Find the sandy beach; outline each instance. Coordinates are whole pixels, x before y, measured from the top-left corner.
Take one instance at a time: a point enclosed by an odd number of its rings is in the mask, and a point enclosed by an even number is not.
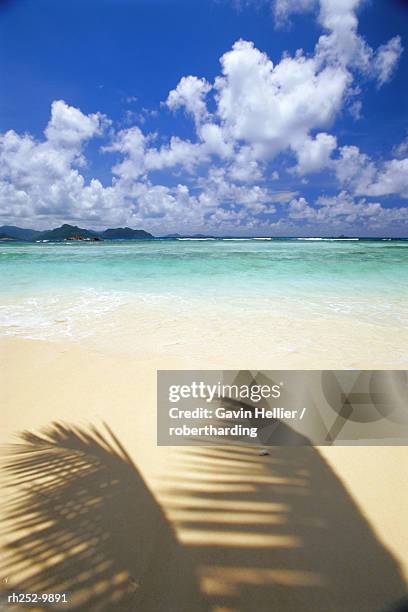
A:
[[[156,446],[156,370],[160,368],[191,368],[190,356],[153,354],[148,359],[122,350],[107,351],[85,342],[51,342],[8,337],[0,340],[2,405],[1,442],[6,446],[16,441],[15,434],[26,430],[38,434],[57,422],[65,424],[43,459],[41,453],[26,452],[15,461],[5,480],[15,488],[28,487],[11,513],[7,503],[2,510],[9,518],[3,531],[2,582],[6,592],[25,588],[70,593],[71,605],[88,610],[137,605],[143,610],[211,611],[268,610],[323,612],[383,611],[405,594],[408,575],[408,532],[405,519],[408,510],[407,455],[406,447],[274,448],[268,457],[260,457],[254,447],[170,448]],[[50,501],[35,496],[40,484]],[[95,425],[104,437],[87,437]],[[215,367],[216,361],[201,362],[199,367]],[[236,360],[233,356],[223,367],[234,367]],[[17,548],[11,543],[22,537]],[[37,515],[30,514],[37,503]]]

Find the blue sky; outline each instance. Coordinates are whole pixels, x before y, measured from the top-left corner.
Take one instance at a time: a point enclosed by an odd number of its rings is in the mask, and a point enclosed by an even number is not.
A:
[[[402,0],[145,0],[8,0],[0,3],[0,222],[42,228],[68,222],[94,228],[123,225],[142,227],[155,233],[204,231],[215,234],[254,235],[408,235],[408,99],[407,76],[408,4]]]

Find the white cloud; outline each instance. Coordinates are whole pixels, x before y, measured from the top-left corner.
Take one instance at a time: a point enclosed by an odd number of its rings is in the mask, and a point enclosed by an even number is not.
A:
[[[367,155],[360,152],[359,148],[355,146],[345,146],[340,149],[340,157],[333,164],[339,183],[353,191],[357,195],[365,195],[377,197],[398,194],[404,198],[408,198],[408,158],[398,159],[394,159],[377,164]]]
[[[88,140],[94,136],[101,133],[102,129],[107,122],[106,118],[102,114],[98,113],[87,115],[83,114],[78,108],[67,105],[64,101],[61,100],[52,102],[51,109],[51,118],[45,130],[45,135],[48,142],[52,146],[60,148],[75,149],[81,146],[84,141]]]
[[[51,180],[63,180],[71,169],[71,165],[79,166],[83,164],[82,149],[87,140],[101,133],[106,123],[105,119],[101,114],[85,115],[80,111],[67,105],[62,100],[52,103],[50,120],[45,130],[45,140],[38,142],[29,135],[20,135],[11,130],[0,136],[0,177],[11,179],[15,186],[41,187],[43,183],[47,184]]]
[[[396,159],[386,162],[376,176],[372,183],[366,187],[365,192],[367,195],[374,196],[384,196],[394,194],[399,194],[404,198],[408,198],[408,158],[398,160]]]
[[[73,211],[81,211],[82,196],[85,182],[78,170],[85,162],[83,147],[88,140],[100,134],[108,124],[106,118],[100,114],[87,115],[61,101],[52,103],[50,120],[45,130],[45,139],[39,142],[29,135],[20,135],[11,130],[0,136],[0,182],[1,213],[3,217],[10,216],[14,218],[54,215],[64,215],[67,209]]]
[[[202,163],[208,159],[208,154],[202,145],[178,138],[179,137],[172,137],[169,144],[163,146],[158,149],[152,147],[146,150],[144,159],[146,168],[150,171],[153,170],[160,170],[166,168],[171,168],[175,166],[183,166],[189,173],[193,171],[199,163]]]
[[[273,7],[274,15],[278,25],[283,25],[287,24],[290,15],[296,13],[302,13],[313,10],[317,4],[317,0],[275,0]]]
[[[316,204],[320,207],[319,212],[322,218],[329,220],[339,217],[345,217],[345,221],[349,223],[353,223],[360,218],[370,218],[379,215],[383,209],[379,203],[368,202],[364,199],[355,201],[347,192],[343,191],[335,196],[328,197],[322,196],[317,199]]]
[[[297,154],[298,164],[296,168],[297,172],[301,175],[320,170],[330,165],[332,152],[337,148],[337,141],[335,137],[326,133],[319,133],[314,139],[310,138],[304,139],[298,144],[294,144],[293,147]]]
[[[317,211],[309,205],[307,201],[304,197],[299,197],[301,198],[296,198],[291,201],[288,208],[288,218],[296,220],[309,220],[316,219],[317,215]]]
[[[293,58],[285,57],[275,67],[267,56],[254,47],[253,42],[239,41],[221,59],[223,76],[216,80],[218,115],[227,134],[236,141],[244,141],[258,147],[259,152],[266,155],[283,150],[307,135],[310,130],[330,124],[341,107],[349,76],[342,68],[329,67],[319,70],[314,59],[308,59],[300,53]]]
[[[134,180],[145,174],[145,155],[146,139],[139,127],[136,126],[131,128],[120,131],[115,137],[114,141],[108,146],[104,146],[102,150],[108,152],[118,152],[126,157],[112,168],[112,172],[116,175],[125,180]]]
[[[194,117],[197,129],[197,139],[207,145],[201,149],[206,162],[208,155],[215,154],[229,158],[233,152],[242,159],[251,154],[250,168],[245,168],[238,158],[230,170],[241,181],[245,175],[257,175],[261,170],[258,164],[273,157],[278,153],[292,148],[302,156],[300,167],[306,171],[319,170],[319,159],[325,167],[335,139],[329,134],[312,134],[316,130],[330,126],[341,110],[344,102],[351,90],[352,77],[345,63],[339,62],[337,57],[333,58],[323,50],[323,38],[321,38],[313,56],[307,57],[299,50],[294,57],[286,55],[275,66],[266,54],[255,48],[252,42],[240,40],[221,57],[222,75],[215,79],[214,88],[206,80],[191,76],[184,77],[167,98],[167,105],[173,110],[182,106]],[[215,92],[216,107],[211,117],[207,111],[206,97],[211,91]],[[331,24],[333,20],[326,16],[323,21]],[[309,162],[306,158],[308,150],[312,156]]]
[[[279,25],[287,22],[291,14],[305,12],[318,9],[318,22],[327,32],[320,37],[316,49],[316,57],[323,61],[328,61],[332,63],[339,63],[345,67],[357,69],[376,78],[380,87],[391,78],[402,52],[401,40],[399,36],[394,37],[374,51],[357,31],[358,27],[357,11],[364,4],[364,0],[276,0],[273,4],[275,17]]]
[[[248,145],[243,145],[237,151],[232,162],[228,168],[228,172],[231,179],[239,182],[250,183],[262,180],[264,168],[262,163],[258,160],[254,148]]]
[[[181,107],[185,107],[186,111],[192,115],[197,123],[198,123],[208,115],[205,99],[206,96],[211,89],[211,85],[204,79],[200,79],[195,76],[188,76],[182,78],[175,89],[169,93],[166,103],[171,110],[175,110]]]
[[[317,47],[317,53],[322,60],[339,63],[344,66],[358,69],[364,72],[369,72],[370,63],[372,58],[372,50],[361,36],[357,33],[358,22],[356,11],[363,0],[320,0],[320,6],[319,21],[322,26],[329,33],[321,35]]]
[[[344,146],[339,149],[340,157],[333,163],[337,178],[340,184],[352,190],[356,193],[364,193],[368,186],[372,181],[376,171],[374,164],[366,154],[360,152],[359,148],[355,146]]]
[[[388,81],[389,81],[394,71],[402,53],[403,49],[400,36],[396,36],[387,43],[379,47],[374,58],[374,71],[377,75],[379,85],[382,85]]]
[[[353,102],[349,106],[348,110],[351,116],[357,121],[361,119],[362,117],[362,109],[363,105],[361,100],[357,100]]]
[[[259,180],[266,161],[283,151],[293,148],[303,159],[299,166],[307,171],[319,170],[319,162],[325,166],[335,140],[333,136],[326,134],[311,135],[313,131],[330,125],[340,111],[350,83],[351,76],[344,67],[338,65],[322,64],[321,58],[307,57],[300,51],[293,58],[287,55],[276,65],[250,42],[241,40],[235,43],[232,48],[221,57],[222,75],[215,79],[213,88],[206,80],[191,76],[183,78],[167,98],[167,105],[173,110],[183,106],[195,119],[197,143],[175,140],[158,150],[152,150],[146,153],[152,164],[167,166],[181,164],[190,169],[200,162],[207,163],[212,155],[226,159],[231,158],[230,174],[235,180],[250,181]],[[207,111],[206,96],[213,90],[215,94],[215,109],[211,116]],[[186,162],[182,160],[184,148]],[[312,156],[307,160],[308,150]]]
[[[214,228],[225,217],[232,227],[261,213],[275,214],[274,200],[285,199],[285,195],[271,194],[265,187],[238,185],[228,178],[226,169],[210,168],[208,178],[204,176],[194,195],[188,186],[181,183],[174,187],[152,183],[148,176],[151,171],[179,165],[186,167],[200,163],[214,152],[220,159],[231,154],[231,148],[224,142],[219,126],[203,124],[202,139],[196,144],[173,137],[168,145],[154,148],[154,135],[146,135],[136,126],[118,132],[111,143],[103,147],[104,151],[121,156],[112,168],[112,185],[105,186],[95,177],[87,182],[78,169],[83,163],[83,146],[88,139],[101,133],[105,120],[97,115],[86,116],[77,109],[63,105],[56,108],[63,113],[56,117],[54,104],[51,117],[43,141],[37,141],[27,135],[19,135],[12,131],[0,136],[0,216],[4,221],[11,222],[35,219],[37,227],[69,221],[98,227],[100,223],[109,224],[147,225],[152,230],[165,226],[190,229],[204,227],[211,221]],[[219,207],[224,211],[215,215]]]
[[[328,197],[324,196],[318,198],[312,207],[304,197],[292,199],[288,207],[288,220],[300,221],[325,231],[339,231],[339,228],[351,228],[357,222],[367,230],[379,230],[383,232],[391,227],[408,222],[408,208],[386,208],[377,202],[369,202],[364,198],[356,200],[346,191],[342,191],[337,195]]]
[[[233,144],[227,141],[223,131],[219,125],[212,123],[205,123],[199,127],[198,132],[199,137],[204,144],[205,153],[217,155],[221,158],[227,158],[233,156]]]
[[[408,152],[408,134],[399,144],[394,147],[393,148],[393,154],[398,158],[400,158],[406,156]]]

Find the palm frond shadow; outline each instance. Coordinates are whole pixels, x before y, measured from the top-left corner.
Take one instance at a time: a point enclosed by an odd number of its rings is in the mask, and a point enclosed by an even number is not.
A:
[[[6,483],[13,494],[6,508],[6,530],[9,534],[1,569],[3,575],[18,574],[18,587],[21,592],[48,592],[67,593],[71,610],[120,610],[139,609],[148,611],[173,610],[178,612],[204,609],[200,598],[191,566],[162,511],[127,453],[106,425],[106,436],[93,427],[87,430],[56,422],[40,435],[27,432],[21,433],[21,442],[8,447],[5,467]]]
[[[212,609],[267,612],[390,612],[390,602],[402,601],[394,612],[406,612],[406,584],[398,562],[382,543],[347,489],[318,450],[311,446],[286,447],[282,446],[269,447],[270,456],[260,458],[252,446],[236,446],[218,447],[181,447],[175,459],[175,475],[163,484],[161,496],[169,514],[193,552],[195,565],[202,568],[201,583],[208,586],[207,596]],[[286,440],[296,445],[299,439],[286,428],[281,430]]]

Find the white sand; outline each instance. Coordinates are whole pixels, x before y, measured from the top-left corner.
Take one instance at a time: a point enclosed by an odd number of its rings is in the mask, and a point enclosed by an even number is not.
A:
[[[376,447],[305,449],[276,449],[267,457],[259,457],[255,449],[203,449],[157,448],[156,443],[156,370],[160,368],[253,368],[258,345],[245,343],[247,330],[229,337],[227,321],[225,330],[196,329],[193,338],[197,350],[189,354],[186,326],[175,350],[166,345],[165,335],[151,336],[148,325],[131,351],[127,330],[123,331],[127,341],[108,350],[107,337],[79,342],[47,342],[13,338],[0,339],[1,443],[11,443],[14,433],[26,429],[37,431],[56,420],[81,425],[107,423],[130,455],[176,531],[181,550],[189,550],[189,567],[193,570],[208,609],[220,611],[237,610],[277,610],[285,612],[301,609],[311,612],[379,611],[402,595],[408,575],[408,515],[407,448]],[[335,330],[329,330],[336,344],[314,331],[318,339],[309,356],[302,353],[276,355],[269,339],[271,357],[266,360],[266,339],[260,334],[261,358],[257,366],[265,368],[366,366],[381,367],[380,336],[368,338],[368,328],[363,332],[358,344],[345,337],[341,320]],[[21,569],[12,567],[3,579],[17,588]],[[188,612],[201,609],[194,595],[189,596]],[[146,605],[148,612],[167,608],[164,601]],[[209,340],[216,332],[221,334],[215,347]],[[145,357],[140,343],[150,337]],[[340,356],[348,344],[347,359]],[[202,347],[203,357],[199,357],[198,346]],[[177,579],[169,573],[170,584]],[[3,539],[10,542],[11,532]]]

